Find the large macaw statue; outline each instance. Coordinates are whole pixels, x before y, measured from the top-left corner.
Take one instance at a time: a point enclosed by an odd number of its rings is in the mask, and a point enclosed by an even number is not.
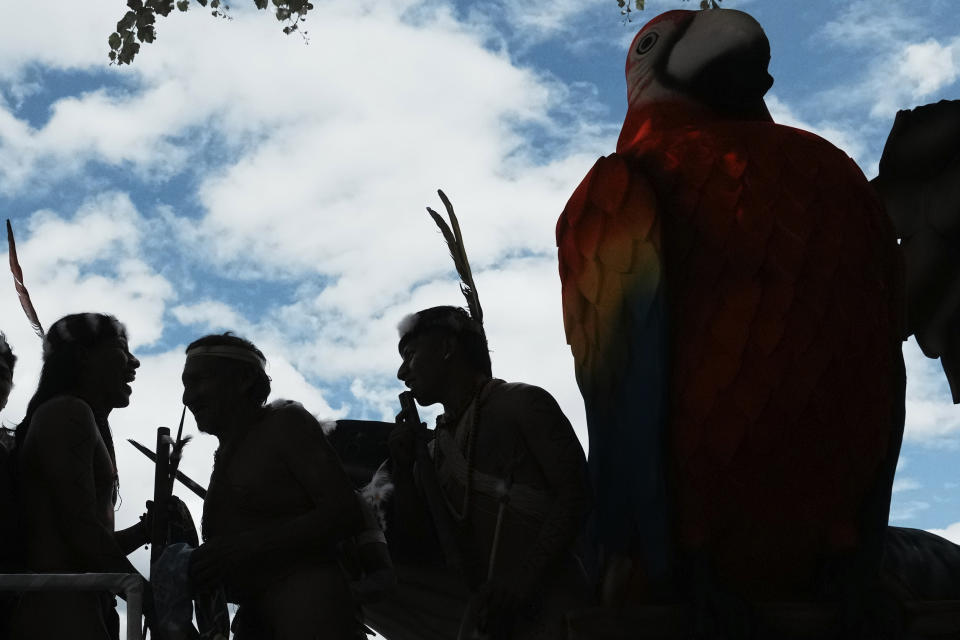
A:
[[[670,11],[649,21],[632,41],[626,64],[629,107],[615,153],[599,159],[571,197],[557,224],[564,322],[587,412],[590,468],[597,496],[593,532],[615,594],[632,602],[657,596],[657,588],[694,573],[711,575],[735,593],[750,599],[788,598],[818,593],[825,574],[868,573],[879,561],[896,461],[902,439],[905,383],[901,343],[904,334],[903,265],[894,230],[874,190],[849,156],[815,134],[773,123],[762,97],[773,82],[767,71],[769,44],[760,25],[746,13],[732,10]]]

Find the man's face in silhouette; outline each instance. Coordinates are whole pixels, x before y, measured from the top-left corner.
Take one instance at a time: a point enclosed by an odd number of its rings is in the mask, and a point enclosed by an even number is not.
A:
[[[187,357],[182,375],[182,380],[184,387],[183,402],[194,416],[199,430],[217,436],[222,435],[224,428],[229,427],[228,421],[233,409],[248,402],[243,396],[243,389],[239,376],[233,375],[229,368],[230,364],[215,356],[195,355]]]
[[[12,387],[12,373],[7,363],[4,359],[0,358],[0,411],[6,406]]]
[[[83,376],[96,382],[96,391],[103,406],[109,408],[125,407],[129,405],[132,389],[131,384],[136,376],[136,370],[140,364],[139,360],[130,353],[126,337],[119,336],[105,339],[95,345],[84,350],[83,361]]]
[[[450,357],[453,339],[444,332],[427,330],[404,342],[400,350],[402,361],[396,376],[412,391],[418,403],[425,406],[442,401],[443,391],[447,385],[449,372],[451,365]]]

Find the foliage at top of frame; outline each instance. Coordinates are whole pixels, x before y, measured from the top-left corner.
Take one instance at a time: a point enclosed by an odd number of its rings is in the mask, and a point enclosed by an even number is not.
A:
[[[110,64],[131,64],[140,50],[141,43],[152,43],[156,38],[156,16],[166,17],[175,9],[181,12],[187,11],[193,3],[210,10],[214,17],[229,19],[229,4],[224,0],[126,0],[128,10],[117,23],[116,30],[108,38]],[[257,9],[266,10],[271,4],[276,20],[286,23],[282,29],[284,34],[299,33],[306,39],[308,32],[301,27],[314,5],[307,0],[253,0]],[[645,10],[645,0],[616,0],[625,21],[631,21],[633,12]],[[699,0],[700,9],[718,9],[720,0]]]
[[[229,4],[224,0],[127,0],[128,10],[117,23],[115,32],[108,37],[109,52],[108,56],[112,64],[130,64],[140,50],[141,43],[152,43],[156,38],[156,16],[165,17],[175,9],[182,12],[187,11],[193,2],[204,8],[209,8],[214,17],[229,19]],[[309,12],[315,6],[307,0],[253,0],[257,9],[266,10],[271,3],[276,20],[286,23],[282,30],[286,35],[296,31],[306,38],[308,32],[301,27]]]
[[[624,16],[625,21],[632,21],[632,12],[639,11],[645,10],[645,0],[617,0],[618,5],[622,16]],[[700,10],[715,9],[720,9],[719,3],[723,0],[699,0]]]

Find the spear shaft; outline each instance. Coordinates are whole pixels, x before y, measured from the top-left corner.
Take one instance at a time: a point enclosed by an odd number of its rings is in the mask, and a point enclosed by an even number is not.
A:
[[[171,485],[169,474],[170,468],[170,454],[171,446],[170,429],[166,427],[158,427],[157,432],[154,489],[154,500],[151,533],[151,564],[157,561],[167,543],[168,531],[167,504],[169,500]]]
[[[173,476],[201,499],[205,499],[207,493],[206,489],[181,471],[177,470]],[[156,453],[142,444],[132,439],[128,439],[128,442],[152,461],[156,461]]]

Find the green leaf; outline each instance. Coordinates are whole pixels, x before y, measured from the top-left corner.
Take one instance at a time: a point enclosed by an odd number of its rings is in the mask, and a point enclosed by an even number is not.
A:
[[[137,17],[136,24],[137,29],[141,30],[155,23],[156,17],[154,13],[148,11],[144,11],[146,12],[139,13]]]
[[[268,0],[255,0],[255,4],[257,8],[261,10],[266,9],[268,4]]]
[[[149,8],[154,12],[162,16],[167,16],[174,9],[174,0],[147,0],[146,5]]]
[[[189,7],[189,0],[179,0],[176,4],[177,9],[182,12],[186,12]]]
[[[143,5],[142,0],[127,0],[127,6],[134,11],[138,11],[142,9]]]
[[[137,14],[133,11],[128,11],[123,17],[117,24],[116,32],[122,32],[128,30],[133,27],[136,22],[137,18]]]
[[[123,46],[119,54],[118,59],[119,64],[129,64],[136,55],[140,48],[140,44],[132,41],[127,41]]]
[[[220,4],[220,0],[211,0],[210,5],[210,7],[214,9],[218,8]]]
[[[120,34],[115,32],[109,36],[108,41],[111,50],[116,50],[120,48],[122,41]]]

